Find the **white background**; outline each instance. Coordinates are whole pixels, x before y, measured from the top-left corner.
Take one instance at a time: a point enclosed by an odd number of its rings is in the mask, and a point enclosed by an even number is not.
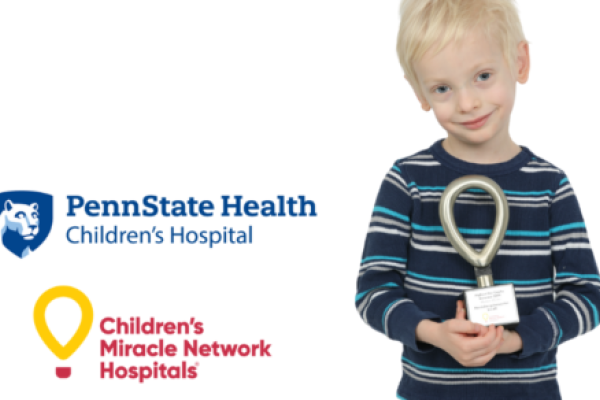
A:
[[[401,374],[401,346],[366,326],[354,310],[355,282],[368,222],[380,181],[395,160],[425,148],[446,135],[431,113],[422,112],[402,73],[395,54],[399,1],[227,1],[58,1],[2,2],[0,6],[0,190],[36,190],[54,195],[54,227],[45,244],[23,261],[0,248],[0,397],[13,399],[188,398],[225,399],[243,398],[282,399],[326,398],[393,399]],[[519,88],[511,126],[512,138],[566,171],[577,193],[596,254],[600,243],[599,187],[596,182],[598,85],[597,74],[598,3],[591,1],[522,1],[518,3],[532,58],[530,81]],[[263,339],[272,344],[272,358],[200,359],[199,376],[196,380],[100,380],[99,320],[106,316],[154,318],[163,321],[183,321],[193,317],[204,322],[206,333],[198,338],[207,342],[253,343]],[[208,199],[218,204],[219,196],[240,194],[256,201],[303,194],[317,203],[318,218],[184,218],[66,218],[66,195],[82,195],[88,200],[140,199],[149,193],[174,199]],[[84,345],[66,362],[60,362],[43,344],[33,326],[33,304],[44,291],[56,285],[73,285],[86,293],[94,305],[95,323]],[[254,244],[213,248],[199,245],[71,245],[64,239],[68,226],[101,224],[127,229],[185,226],[189,229],[254,228]],[[559,381],[564,399],[588,398],[596,386],[600,334],[596,331],[561,346],[558,357]],[[63,300],[48,309],[57,329],[78,317],[78,308]],[[53,368],[66,364],[74,369],[70,380],[57,380]],[[115,360],[120,365],[152,365],[153,358]],[[123,337],[133,343],[157,341],[158,337]],[[182,337],[162,337],[180,346]],[[160,359],[169,366],[181,360]]]

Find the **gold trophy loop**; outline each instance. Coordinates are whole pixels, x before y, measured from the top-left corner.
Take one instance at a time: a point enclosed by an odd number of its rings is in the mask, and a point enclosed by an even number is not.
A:
[[[519,317],[515,293],[513,284],[494,285],[491,264],[503,240],[508,225],[509,215],[509,207],[505,196],[502,190],[492,179],[478,175],[469,175],[454,180],[445,190],[442,195],[439,206],[440,219],[446,236],[451,244],[462,257],[475,267],[475,273],[478,289],[466,290],[464,294],[466,311],[468,319],[486,326],[491,324],[513,328],[519,323]],[[454,206],[459,194],[470,188],[481,189],[490,194],[494,200],[496,211],[496,216],[493,229],[487,243],[481,251],[476,251],[468,244],[459,231],[453,213]]]

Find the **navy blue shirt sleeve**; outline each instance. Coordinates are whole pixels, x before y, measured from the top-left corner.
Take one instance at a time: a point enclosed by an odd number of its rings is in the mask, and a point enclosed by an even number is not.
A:
[[[557,177],[558,186],[554,193],[549,210],[551,249],[555,272],[553,284],[556,295],[554,303],[547,303],[542,305],[529,315],[521,316],[521,321],[516,329],[523,342],[523,349],[512,356],[516,358],[524,358],[540,352],[546,352],[569,340],[588,332],[599,325],[598,307],[600,307],[600,278],[589,240],[579,204],[569,180],[563,173]]]
[[[399,166],[395,165],[387,174],[381,186],[373,211],[363,253],[357,285],[356,307],[362,319],[373,328],[394,340],[398,340],[416,351],[423,352],[431,351],[433,346],[416,340],[416,326],[424,319],[440,320],[439,316],[431,312],[421,310],[407,295],[404,285],[409,243],[411,235],[411,215],[412,201],[406,178]]]

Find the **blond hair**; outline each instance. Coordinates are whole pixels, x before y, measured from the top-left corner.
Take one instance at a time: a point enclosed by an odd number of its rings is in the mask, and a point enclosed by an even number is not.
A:
[[[495,40],[503,51],[504,58],[512,71],[515,65],[517,57],[517,46],[520,41],[526,41],[516,7],[513,0],[402,0],[400,11],[401,15],[400,27],[397,40],[397,53],[403,70],[411,86],[420,93],[420,88],[414,67],[413,62],[420,60],[426,52],[438,43],[435,54],[439,52],[451,41],[460,42],[462,38],[474,28],[481,28],[489,40]]]

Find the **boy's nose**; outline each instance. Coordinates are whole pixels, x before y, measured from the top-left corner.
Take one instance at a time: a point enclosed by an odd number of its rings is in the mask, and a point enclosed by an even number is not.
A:
[[[458,111],[463,112],[468,112],[474,109],[481,107],[481,102],[477,92],[471,88],[464,88],[457,93],[457,105]]]

